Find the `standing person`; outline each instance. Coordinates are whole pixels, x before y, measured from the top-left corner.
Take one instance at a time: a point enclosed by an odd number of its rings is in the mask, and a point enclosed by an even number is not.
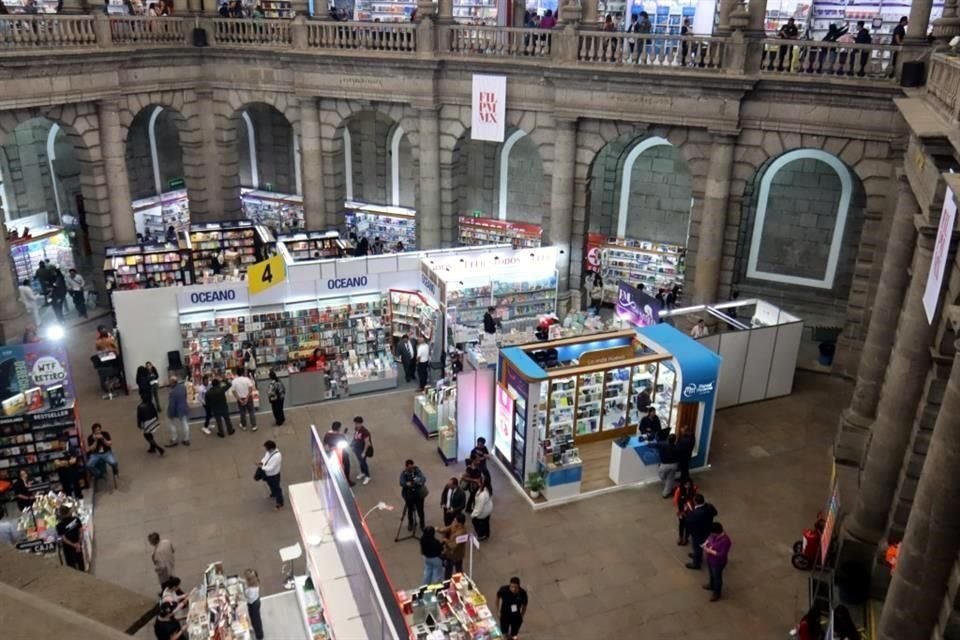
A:
[[[500,627],[506,640],[517,640],[528,605],[528,598],[527,593],[520,585],[520,579],[516,577],[511,577],[508,585],[501,586],[496,595],[497,605],[500,615]]]
[[[711,531],[713,520],[718,514],[716,509],[711,503],[706,503],[705,498],[702,494],[697,493],[694,499],[694,508],[684,516],[685,526],[690,538],[692,550],[690,556],[693,561],[684,565],[689,569],[698,570],[702,567],[703,551],[703,545],[706,541]]]
[[[189,601],[188,596],[181,588],[182,581],[177,577],[171,577],[166,582],[161,585],[161,591],[160,598],[161,604],[168,603],[174,606],[173,616],[178,622],[182,622],[186,619]]]
[[[485,483],[492,496],[491,476],[487,467],[487,462],[490,457],[490,452],[486,444],[485,438],[479,437],[476,442],[476,446],[470,451],[470,458],[474,460],[483,477]]]
[[[178,446],[178,422],[183,432],[182,442],[183,446],[190,446],[190,428],[188,416],[189,410],[187,402],[187,394],[185,385],[179,382],[177,376],[171,375],[169,379],[169,392],[167,414],[171,439],[167,446],[172,447]]]
[[[38,284],[40,286],[41,292],[44,298],[44,303],[46,303],[46,298],[49,294],[50,286],[49,288],[48,268],[45,261],[40,260],[34,275],[34,279]]]
[[[482,473],[479,468],[475,459],[471,457],[467,462],[465,470],[460,479],[463,486],[468,495],[466,507],[467,511],[472,512],[474,505],[475,497],[480,487],[482,479]]]
[[[64,447],[63,452],[59,458],[54,461],[54,467],[57,473],[62,490],[65,495],[78,499],[82,499],[83,497],[80,481],[83,472],[83,468],[79,452],[72,450],[68,438],[64,438]]]
[[[463,513],[466,503],[466,494],[460,487],[459,479],[452,476],[445,486],[441,494],[441,504],[444,526],[448,526],[452,524],[457,514]]]
[[[408,531],[414,532],[418,526],[415,518],[419,517],[419,525],[421,529],[425,526],[424,501],[428,491],[426,484],[426,477],[412,459],[406,459],[404,469],[400,475],[399,483],[401,487],[401,492],[408,518]]]
[[[401,361],[406,383],[414,380],[415,376],[416,360],[416,356],[414,347],[408,335],[403,333],[397,348],[397,354]]]
[[[195,389],[198,403],[204,408],[204,423],[201,430],[206,435],[213,434],[209,427],[212,416],[206,399],[206,395],[210,385],[210,379],[208,374],[203,374],[199,383],[195,385]]]
[[[444,573],[445,579],[449,579],[454,573],[462,573],[467,541],[459,542],[468,533],[465,526],[466,516],[460,512],[451,524],[436,530],[445,536],[443,543],[444,547],[443,557],[445,566]]]
[[[244,374],[243,368],[237,368],[235,376],[230,386],[230,392],[237,401],[240,413],[240,430],[247,430],[247,425],[249,420],[251,431],[256,432],[257,430],[253,393],[255,386],[254,382]]]
[[[24,279],[21,283],[18,288],[20,299],[27,313],[32,316],[35,325],[39,327],[41,323],[40,320],[40,304],[34,291],[28,279]]]
[[[115,477],[118,476],[118,463],[112,451],[112,440],[109,432],[103,431],[101,423],[94,423],[91,428],[91,432],[87,438],[87,450],[88,454],[87,467],[94,475],[96,479],[102,479],[105,475],[107,463],[111,466]]]
[[[168,581],[175,572],[175,550],[172,544],[169,540],[161,538],[158,533],[153,532],[148,535],[148,542],[153,548],[151,558],[155,572],[161,585]]]
[[[0,543],[12,546],[16,545],[19,537],[16,524],[13,523],[5,519],[6,513],[5,509],[0,509]],[[442,574],[442,566],[441,568],[441,576]]]
[[[275,442],[271,440],[267,440],[264,444],[265,453],[258,465],[265,475],[264,479],[270,489],[270,496],[274,498],[275,502],[274,510],[278,512],[284,505],[284,498],[281,483],[281,476],[282,456]]]
[[[58,322],[63,322],[64,317],[63,312],[63,308],[67,294],[67,287],[65,279],[62,272],[57,267],[53,267],[53,273],[54,273],[50,296],[52,305]]]
[[[902,46],[906,36],[906,29],[908,25],[908,16],[902,16],[892,32],[891,45],[896,46]],[[888,74],[892,77],[896,74],[898,59],[898,52],[894,52],[891,59],[890,70]]]
[[[419,381],[419,389],[422,393],[427,387],[429,367],[430,355],[430,350],[429,341],[425,336],[421,335],[417,347],[417,370]]]
[[[676,436],[673,434],[669,434],[665,442],[659,442],[655,445],[659,452],[660,460],[657,471],[657,475],[663,484],[662,494],[662,498],[667,499],[673,497],[676,481],[676,477],[679,467],[678,460],[679,458],[676,445]]]
[[[655,406],[651,405],[647,407],[647,414],[641,421],[639,427],[640,433],[646,435],[651,434],[657,437],[662,430],[662,424],[659,418],[656,414],[656,410]]]
[[[285,388],[279,380],[275,371],[271,369],[269,375],[268,399],[273,413],[275,426],[282,426],[285,421],[284,407],[285,395]]]
[[[323,444],[329,454],[337,450],[345,478],[351,488],[355,484],[350,476],[350,463],[349,454],[347,450],[347,438],[341,431],[342,426],[340,421],[334,421],[331,425],[331,429],[323,436]]]
[[[68,506],[62,504],[58,510],[58,519],[56,530],[62,544],[64,562],[70,567],[82,572],[86,571],[81,538],[83,526],[81,521]]]
[[[353,421],[354,423],[354,437],[352,443],[353,450],[359,462],[360,472],[356,479],[364,485],[368,484],[370,480],[369,470],[367,459],[373,452],[372,436],[369,430],[365,426],[362,416],[356,416]]]
[[[160,427],[160,422],[157,411],[150,398],[141,398],[141,401],[137,408],[137,424],[149,446],[148,453],[152,454],[158,452],[162,458],[165,452],[164,449],[157,444],[154,434]]]
[[[228,435],[233,435],[235,431],[229,416],[229,408],[226,395],[228,387],[222,380],[215,376],[205,394],[205,400],[210,413],[216,422],[218,437],[224,438],[224,425],[226,425]]]
[[[28,470],[25,468],[21,468],[18,473],[17,477],[12,484],[12,491],[18,508],[21,512],[32,506],[35,500],[34,491],[32,487],[34,483],[30,477]]]
[[[423,530],[420,540],[420,546],[421,552],[424,562],[424,570],[421,584],[426,585],[439,583],[443,581],[443,563],[442,559],[443,545],[435,536],[436,529],[431,526],[427,526]]]
[[[143,383],[141,383],[140,373],[138,369],[137,379],[138,389],[140,393],[141,397],[143,397],[146,389],[147,398],[151,397],[158,413],[162,410],[159,398],[159,373],[157,369],[150,361],[146,361],[144,365],[144,374]]]
[[[680,431],[680,435],[676,443],[677,461],[680,474],[680,481],[683,482],[690,479],[690,462],[692,458],[695,447],[695,440],[691,427],[682,427]]]
[[[85,282],[83,277],[79,274],[75,268],[70,268],[66,280],[66,284],[74,305],[81,318],[87,318],[87,310],[84,296],[85,290],[84,291]]]
[[[254,382],[256,379],[256,374],[257,364],[256,355],[250,342],[244,341],[242,348],[242,353],[243,369],[244,375]]]
[[[694,327],[690,330],[690,336],[695,339],[698,339],[706,337],[709,335],[709,329],[707,328],[703,319],[699,319]]]
[[[492,514],[493,506],[493,500],[485,481],[481,478],[481,484],[474,501],[474,507],[471,514],[474,530],[479,541],[483,541],[489,538],[490,534],[490,518]]]
[[[703,546],[703,550],[706,555],[709,577],[709,583],[703,588],[712,591],[711,602],[720,601],[722,594],[722,575],[727,563],[729,551],[732,546],[732,542],[719,521],[711,524],[710,534]]]
[[[496,307],[492,306],[488,306],[483,318],[483,327],[484,333],[491,335],[496,334],[497,330],[502,324],[501,320],[496,315]]]
[[[689,543],[688,532],[686,528],[685,516],[693,510],[695,502],[695,497],[697,493],[697,488],[689,478],[681,481],[674,494],[673,500],[676,510],[678,521],[678,546],[685,546]]]
[[[244,571],[245,589],[245,595],[247,603],[249,617],[253,628],[255,640],[263,640],[264,636],[261,612],[261,605],[260,582],[257,572],[253,568],[249,568]]]
[[[783,40],[795,40],[799,39],[799,29],[796,24],[794,18],[790,17],[787,22],[778,30],[778,37]],[[778,71],[784,71],[784,61],[792,50],[791,46],[784,45],[779,47],[778,58]],[[792,64],[792,60],[787,60],[787,71]]]
[[[853,41],[857,44],[872,44],[872,37],[869,30],[865,26],[865,21],[858,21],[857,26],[857,32]],[[870,56],[869,50],[862,50],[859,55],[859,68],[857,75],[861,77],[865,75],[865,68]],[[851,65],[851,75],[853,72],[853,65]]]
[[[157,640],[184,640],[186,636],[180,621],[176,619],[175,614],[178,605],[168,601],[160,604],[157,617],[154,624],[154,632]]]
[[[599,314],[602,305],[603,291],[603,281],[598,272],[594,277],[589,293],[591,302],[589,307],[594,310],[596,314]]]

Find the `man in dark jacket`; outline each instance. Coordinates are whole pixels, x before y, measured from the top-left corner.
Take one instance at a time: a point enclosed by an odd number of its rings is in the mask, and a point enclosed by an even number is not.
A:
[[[222,383],[220,379],[215,377],[212,381],[205,398],[207,407],[217,426],[217,435],[221,438],[225,437],[224,430],[224,424],[226,424],[228,434],[232,436],[235,432],[229,416],[229,410],[226,395],[228,387]]]
[[[441,505],[443,513],[444,526],[450,526],[458,513],[462,513],[466,503],[466,495],[459,485],[459,481],[456,477],[452,477],[445,486],[441,495]]]
[[[656,443],[655,447],[659,450],[660,460],[657,472],[658,476],[663,484],[662,497],[665,499],[672,498],[676,482],[676,474],[679,468],[679,453],[676,442],[676,436],[673,434],[669,434],[666,441]]]
[[[684,565],[690,569],[698,570],[702,567],[703,553],[702,546],[708,538],[713,520],[718,514],[716,509],[711,503],[706,503],[703,495],[698,493],[694,500],[694,508],[684,516],[684,522],[690,537],[692,549],[691,557],[693,562]]]
[[[416,367],[416,347],[414,343],[407,334],[401,336],[397,349],[402,365],[406,382],[410,382],[415,379]]]
[[[655,407],[649,405],[647,415],[641,421],[639,427],[641,434],[651,434],[658,436],[662,429],[662,425],[660,420],[656,413]]]
[[[689,467],[695,446],[695,438],[690,428],[683,428],[681,432],[676,444],[676,449],[678,457],[677,461],[680,474],[680,483],[685,482],[689,477]]]

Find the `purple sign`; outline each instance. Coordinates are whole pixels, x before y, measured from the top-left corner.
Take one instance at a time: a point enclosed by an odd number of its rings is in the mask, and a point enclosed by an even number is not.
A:
[[[660,306],[656,298],[648,295],[624,281],[620,281],[618,285],[618,294],[616,304],[616,315],[637,327],[651,326],[658,323]]]
[[[511,387],[525,400],[529,397],[529,388],[528,384],[512,366],[507,366],[506,373],[506,379],[507,385]]]

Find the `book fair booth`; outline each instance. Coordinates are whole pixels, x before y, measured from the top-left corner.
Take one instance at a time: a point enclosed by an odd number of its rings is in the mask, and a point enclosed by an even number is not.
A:
[[[378,237],[391,252],[401,242],[404,250],[409,251],[416,249],[416,210],[398,206],[367,204],[348,200],[345,204],[344,217],[347,236],[359,238],[366,236],[371,244]]]

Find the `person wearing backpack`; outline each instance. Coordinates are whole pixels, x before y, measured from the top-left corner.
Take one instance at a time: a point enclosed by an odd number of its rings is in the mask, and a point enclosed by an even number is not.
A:
[[[269,371],[269,378],[268,397],[274,417],[275,426],[282,426],[285,421],[284,407],[285,395],[285,389],[283,385],[279,380],[275,370]]]

